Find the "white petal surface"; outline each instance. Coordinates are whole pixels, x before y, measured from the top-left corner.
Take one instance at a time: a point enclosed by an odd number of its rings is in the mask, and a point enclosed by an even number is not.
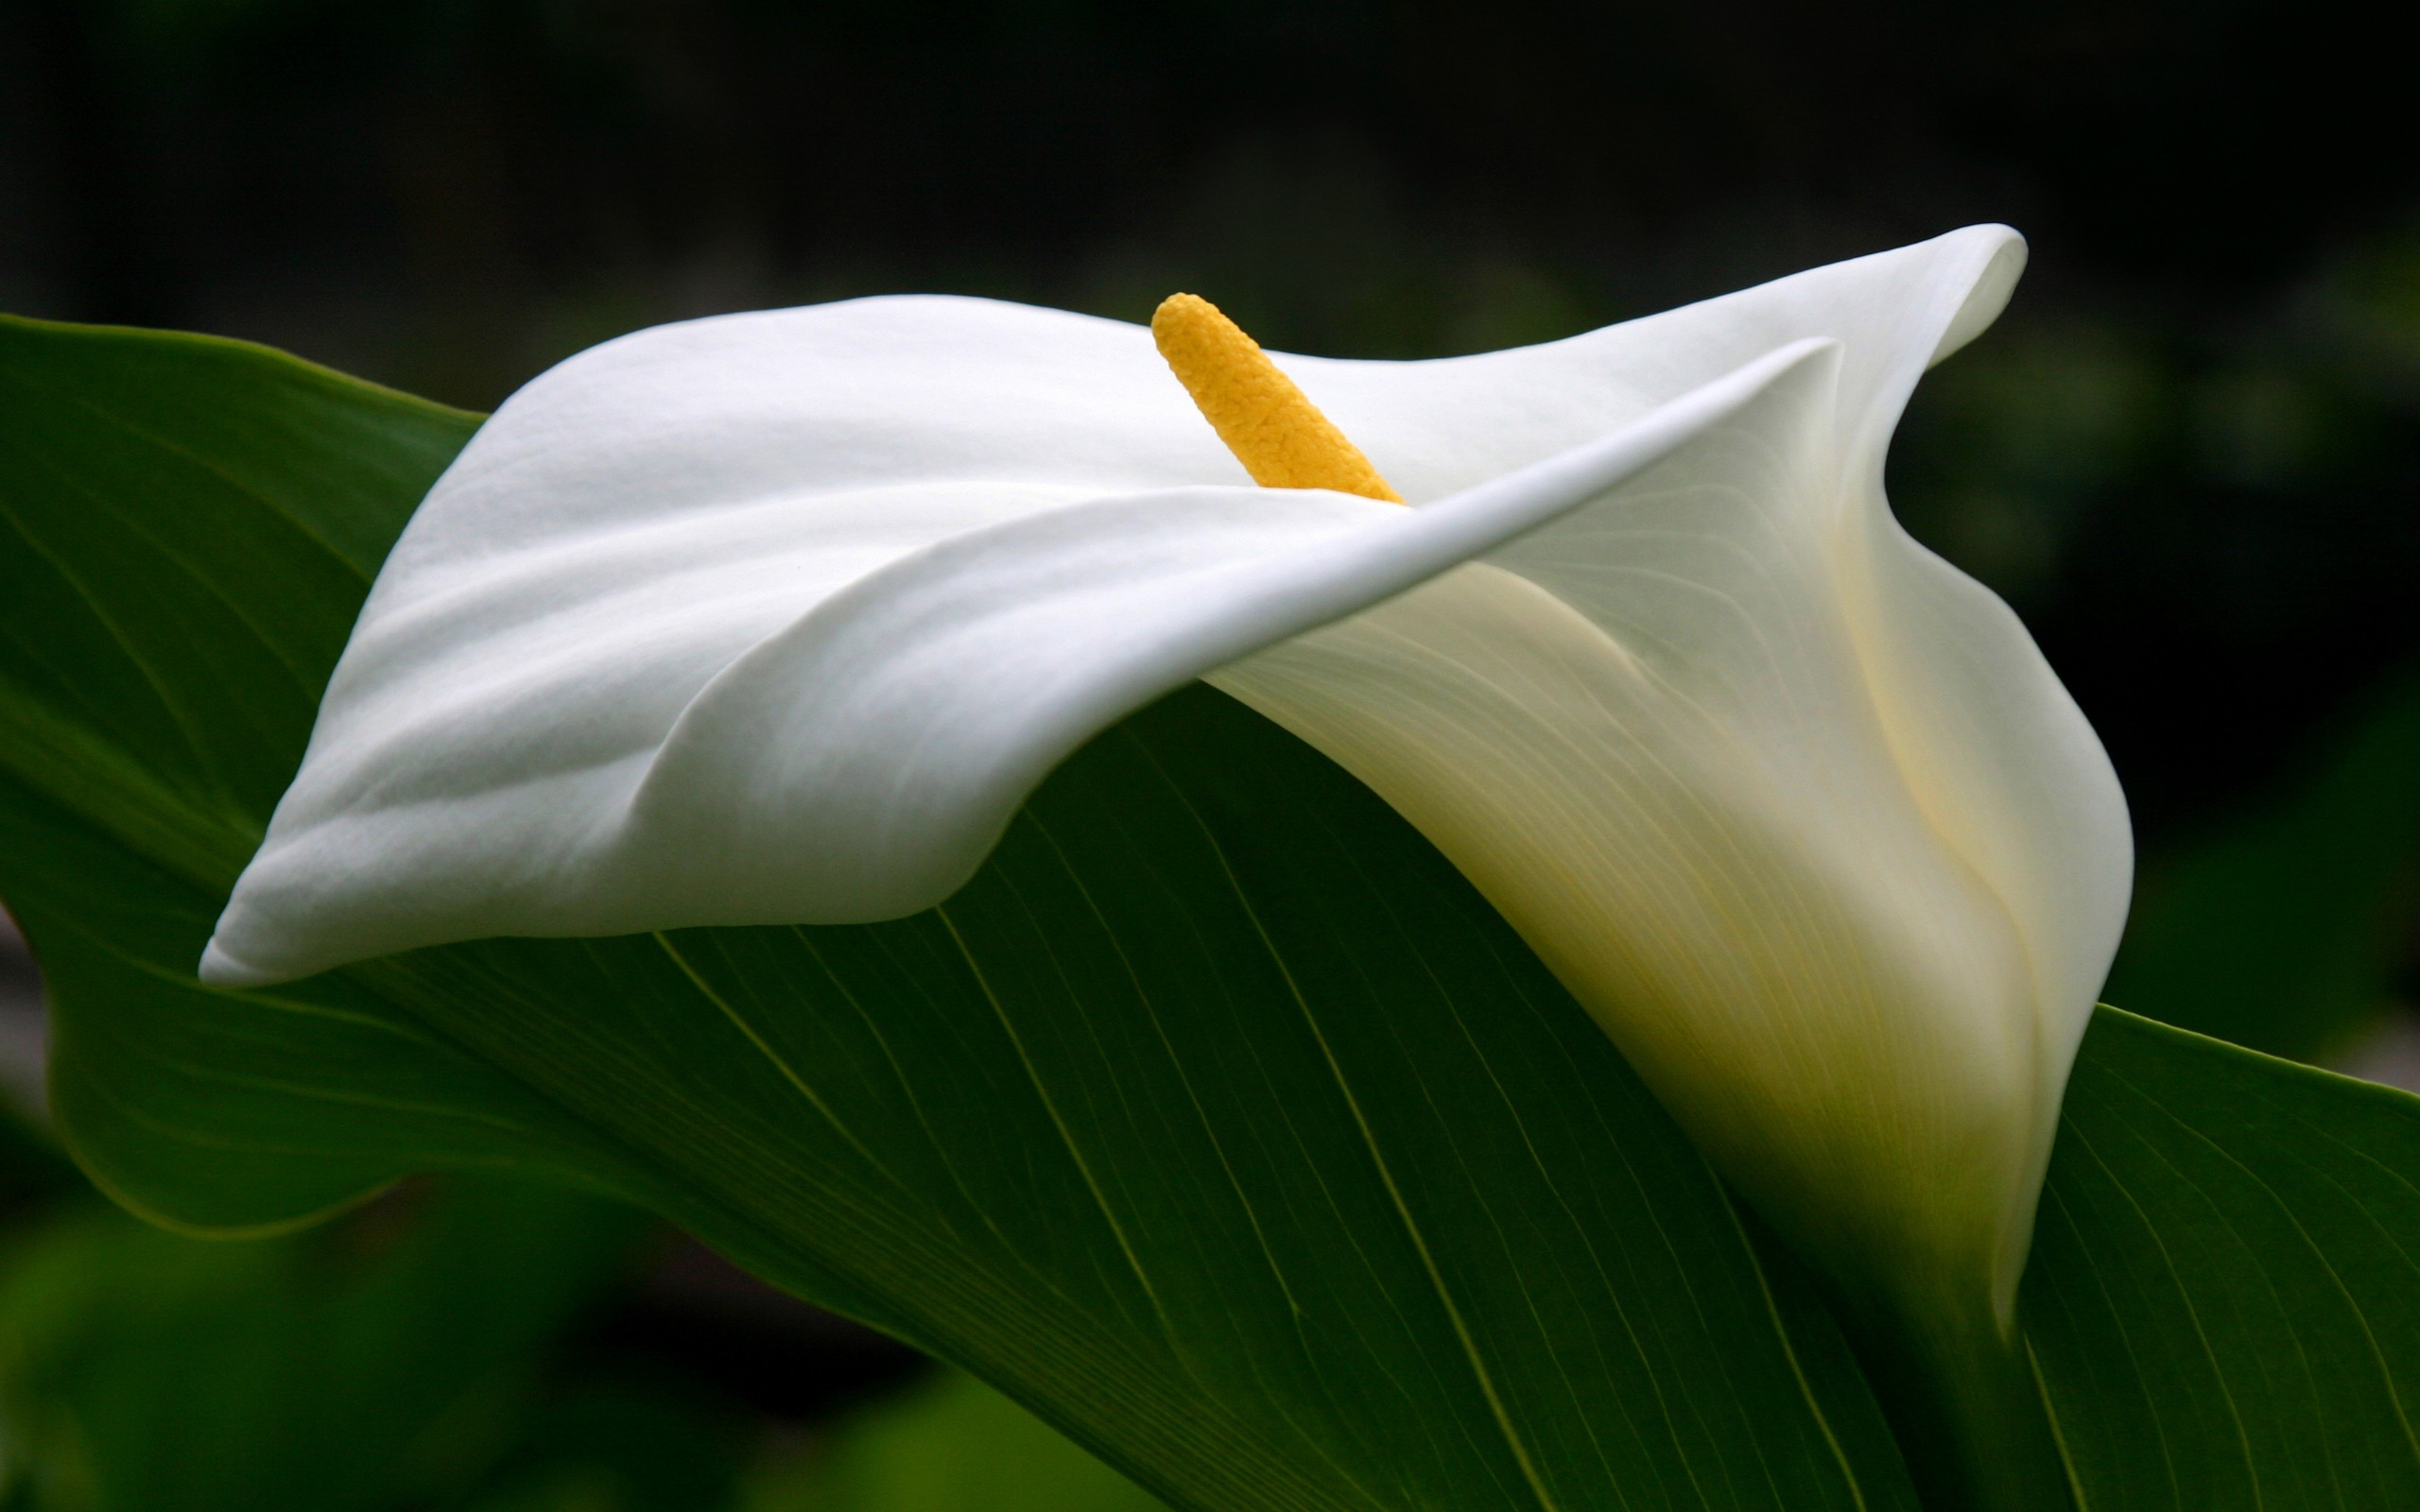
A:
[[[1341,496],[1218,486],[1104,494],[1141,462],[1079,436],[1098,468],[1087,484],[1041,482],[1011,434],[981,460],[1004,480],[902,482],[853,462],[852,486],[776,489],[770,474],[692,443],[734,396],[650,420],[646,397],[699,364],[563,374],[568,400],[544,380],[501,411],[433,492],[383,572],[330,686],[306,758],[203,958],[209,980],[269,982],[401,949],[493,934],[589,935],[708,923],[863,920],[928,907],[969,877],[1028,790],[1085,738],[1140,704],[1239,655],[1385,598],[1586,499],[1695,434],[1815,348],[1804,343],[1749,363],[1591,443],[1416,512]],[[944,421],[951,441],[928,464],[945,474],[982,446]],[[1047,312],[1032,330],[1149,335]],[[566,409],[609,455],[604,463],[566,439]],[[655,425],[701,483],[641,443]],[[905,301],[931,318],[965,301]]]
[[[1723,1169],[1840,1275],[1869,1274],[1878,1253],[1895,1277],[1982,1278],[2000,1324],[2010,1316],[2066,1078],[2124,919],[2133,859],[2124,802],[2099,743],[2007,607],[1901,532],[1882,498],[1883,448],[1921,369],[1996,315],[2022,256],[2013,236],[1988,229],[1795,279],[1671,316],[1754,340],[1836,320],[1837,362],[1801,370],[1626,485],[1401,599],[1276,647],[1212,678],[1359,774],[1442,847],[1559,971]],[[1497,361],[1567,365],[1572,381],[1598,382],[1643,362],[1645,321]],[[1727,349],[1698,338],[1673,360],[1713,360]]]
[[[1457,860],[1579,993],[1712,1152],[1786,1218],[1798,1186],[1826,1181],[1854,1194],[1806,1218],[1817,1246],[1885,1246],[2012,1284],[2066,1069],[2124,909],[2125,816],[2098,746],[2007,610],[1900,535],[1880,500],[1881,450],[1922,368],[1996,315],[2022,258],[2013,234],[1986,227],[1546,347],[1417,365],[1282,361],[1416,507],[1249,488],[1137,328],[982,301],[900,299],[697,322],[611,342],[544,377],[500,410],[428,498],[383,571],[327,696],[308,755],[203,962],[213,980],[265,983],[389,951],[493,934],[586,935],[695,924],[869,919],[926,907],[970,876],[1030,786],[1093,732],[1185,679],[1211,674],[1360,773]]]
[[[1246,660],[1211,679],[1322,748],[1391,800],[1470,876],[1585,1004],[1709,1153],[1808,1249],[1853,1276],[1883,1255],[1896,1277],[1979,1278],[2002,1321],[2012,1305],[2065,1078],[2122,920],[2132,858],[2122,800],[2099,747],[2013,614],[1891,524],[1872,471],[1841,472],[1858,438],[1836,409],[1842,364],[1805,364],[1741,410],[1616,490],[1409,594]]]

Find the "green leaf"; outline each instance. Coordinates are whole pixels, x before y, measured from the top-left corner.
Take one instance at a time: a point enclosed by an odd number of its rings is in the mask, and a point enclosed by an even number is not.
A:
[[[43,960],[57,1006],[54,1107],[86,1168],[137,1209],[189,1226],[247,1230],[298,1221],[416,1168],[509,1164],[632,1194],[772,1280],[972,1368],[1176,1504],[1207,1507],[1905,1507],[1898,1456],[1825,1312],[1751,1246],[1723,1190],[1592,1024],[1453,870],[1366,791],[1288,736],[1205,688],[1168,701],[1087,749],[1046,786],[979,878],[942,911],[871,928],[729,930],[579,942],[498,941],[418,953],[270,993],[210,992],[189,974],[229,882],[299,756],[314,702],[362,592],[367,544],[402,519],[463,421],[367,390],[340,424],[340,382],[268,353],[216,343],[20,324],[0,331],[0,381],[44,407],[0,441],[8,680],[0,718],[44,738],[0,745],[0,885]]]
[[[187,335],[100,332],[9,319],[0,332],[9,357],[0,364],[0,741],[19,777],[102,826],[143,856],[210,885],[233,878],[256,844],[260,821],[292,775],[324,679],[380,562],[420,495],[475,428],[476,419],[237,344]]]
[[[2420,1098],[2237,1050],[2132,1016],[2103,1011],[2073,1081],[2026,1285],[2028,1331],[2062,1439],[2091,1512],[2232,1512],[2236,1508],[2392,1509],[2420,1506]]]
[[[2410,952],[2420,878],[2420,678],[2406,675],[2371,699],[2345,735],[2291,791],[2176,856],[2147,866],[2140,895],[2106,995],[2131,1011],[2274,1055],[2309,1059],[2342,1048],[2388,1006],[2393,975]]]

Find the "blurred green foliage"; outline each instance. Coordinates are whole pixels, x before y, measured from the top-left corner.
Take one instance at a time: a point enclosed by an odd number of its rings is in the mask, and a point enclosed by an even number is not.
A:
[[[48,1199],[10,1223],[0,1247],[0,1478],[11,1506],[53,1512],[187,1512],[377,1509],[460,1504],[493,1474],[543,1448],[538,1435],[562,1406],[545,1390],[546,1349],[629,1266],[647,1225],[628,1209],[571,1192],[493,1178],[458,1178],[406,1187],[326,1229],[282,1239],[228,1243],[185,1238],[135,1219],[53,1176]],[[634,1509],[702,1504],[693,1501],[624,1499],[603,1504]],[[20,1170],[40,1137],[13,1130]],[[639,1442],[664,1442],[663,1423]]]
[[[416,1181],[320,1230],[259,1241],[198,1240],[152,1227],[102,1200],[36,1127],[0,1112],[0,1508],[9,1512],[1147,1512],[1159,1503],[996,1393],[956,1372],[863,1405],[832,1430],[771,1432],[735,1401],[645,1359],[579,1344],[582,1328],[659,1246],[655,1227],[621,1205],[558,1188],[488,1177]]]
[[[2272,1054],[2314,1060],[2350,1051],[2393,1005],[2400,973],[2410,963],[2420,909],[2420,676],[2407,676],[2384,690],[2308,771],[2225,829],[2152,859],[2144,870],[2123,949],[2104,995],[2112,1004]]]
[[[769,1466],[751,1487],[743,1512],[1153,1512],[1164,1504],[971,1376],[947,1371],[901,1400],[881,1402],[841,1426],[831,1444]]]

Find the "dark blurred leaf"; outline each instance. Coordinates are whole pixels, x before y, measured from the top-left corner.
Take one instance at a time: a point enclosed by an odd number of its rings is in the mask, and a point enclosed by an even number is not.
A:
[[[60,1194],[83,1189],[83,1179],[47,1134],[30,1125],[11,1108],[0,1100],[0,1225],[9,1221],[27,1209],[37,1209]]]
[[[800,1463],[766,1477],[747,1502],[747,1512],[1156,1512],[1163,1504],[979,1381],[959,1372],[946,1372],[903,1398],[884,1403],[841,1427],[831,1444],[819,1446]]]
[[[559,1188],[455,1177],[404,1208],[376,1210],[330,1233],[255,1243],[205,1242],[163,1231],[96,1205],[72,1203],[63,1218],[12,1235],[0,1256],[0,1415],[8,1452],[0,1484],[47,1512],[382,1512],[459,1493],[508,1447],[545,1347],[625,1262],[644,1227],[630,1210]]]
[[[2420,679],[2407,676],[2370,702],[2351,731],[2295,790],[2197,847],[2150,867],[2105,997],[2132,1011],[2272,1054],[2308,1059],[2345,1044],[2388,1007],[2391,981],[2409,950],[2420,889]]]
[[[604,1376],[553,1397],[527,1422],[514,1451],[463,1512],[534,1512],[560,1507],[564,1512],[726,1512],[738,1495],[741,1468],[752,1445],[748,1427],[725,1401],[681,1389],[666,1380]]]

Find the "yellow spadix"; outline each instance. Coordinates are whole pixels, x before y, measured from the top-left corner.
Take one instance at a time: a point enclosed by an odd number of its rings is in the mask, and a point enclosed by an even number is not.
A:
[[[1367,458],[1236,324],[1207,301],[1189,293],[1170,295],[1156,310],[1150,326],[1159,351],[1219,438],[1260,486],[1275,488],[1322,489],[1400,504],[1403,500]]]

